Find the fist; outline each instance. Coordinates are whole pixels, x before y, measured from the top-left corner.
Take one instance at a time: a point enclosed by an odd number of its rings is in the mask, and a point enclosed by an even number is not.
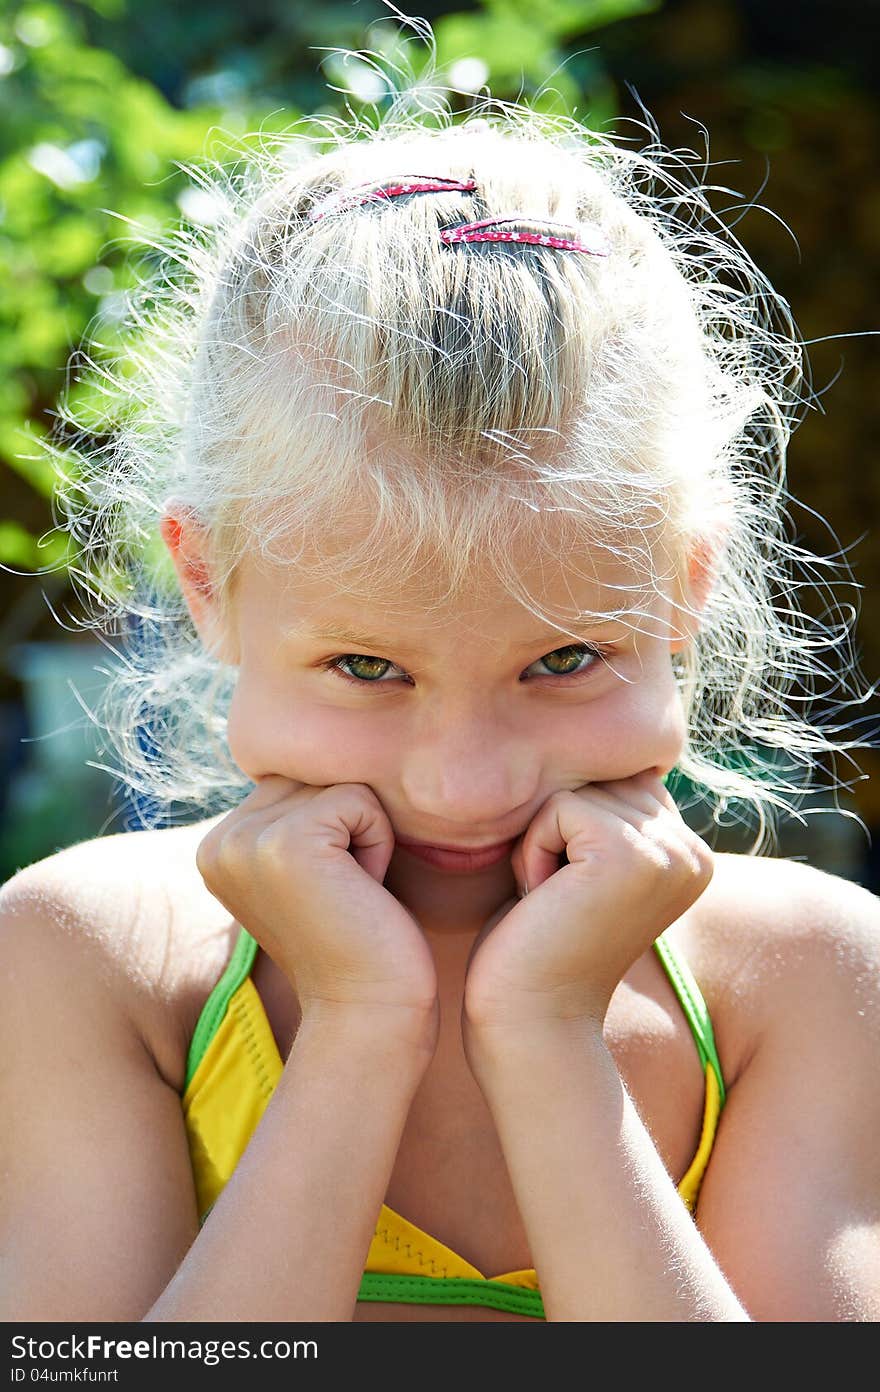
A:
[[[376,794],[364,783],[316,787],[271,774],[202,839],[196,854],[197,866],[208,889],[256,939],[287,976],[297,993],[304,1020],[309,1012],[369,1007],[373,1011],[409,1011],[415,1020],[436,1014],[436,973],[428,944],[417,921],[382,885],[394,846],[394,829]]]
[[[511,859],[521,898],[501,907],[482,928],[471,954],[463,1002],[467,1029],[585,1016],[601,1025],[617,983],[654,940],[698,899],[713,878],[713,854],[698,835],[686,825],[655,769],[622,780],[597,783],[555,793],[544,803],[514,849]]]

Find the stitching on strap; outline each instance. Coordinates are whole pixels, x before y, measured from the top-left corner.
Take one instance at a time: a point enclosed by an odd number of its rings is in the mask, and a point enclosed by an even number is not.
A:
[[[258,1044],[252,1018],[250,1014],[247,1000],[237,996],[230,1006],[246,1050],[252,1064],[257,1082],[264,1097],[268,1100],[272,1096],[273,1086],[266,1070],[265,1063]]]
[[[430,1268],[434,1277],[448,1278],[448,1266],[440,1267],[433,1258],[427,1257],[410,1242],[401,1240],[400,1234],[391,1235],[390,1229],[386,1226],[381,1229],[377,1227],[375,1235],[381,1239],[385,1245],[398,1253],[402,1247],[408,1257],[415,1258],[421,1267]],[[405,1277],[394,1274],[394,1279],[403,1279]],[[384,1273],[369,1273],[373,1275]]]

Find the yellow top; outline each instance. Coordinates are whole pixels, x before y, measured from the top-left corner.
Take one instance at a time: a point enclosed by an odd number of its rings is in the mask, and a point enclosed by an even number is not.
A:
[[[205,1005],[193,1036],[182,1103],[202,1223],[234,1170],[265,1109],[284,1067],[259,994],[250,977],[259,945],[243,928],[229,965]],[[534,1269],[488,1276],[383,1203],[369,1251],[358,1299],[416,1303],[481,1305],[541,1318],[545,1315]],[[708,1013],[698,988],[682,958],[661,938],[654,945],[691,1026],[706,1076],[702,1131],[696,1152],[677,1189],[690,1212],[695,1210],[700,1185],[709,1159],[724,1098],[724,1086]]]

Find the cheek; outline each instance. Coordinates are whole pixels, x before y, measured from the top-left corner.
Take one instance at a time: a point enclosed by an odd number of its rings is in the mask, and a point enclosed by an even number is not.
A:
[[[670,672],[670,680],[660,685],[653,683],[631,687],[615,714],[614,733],[620,750],[624,751],[628,763],[639,769],[655,764],[672,767],[680,757],[686,738],[686,724],[680,698]]]
[[[287,685],[282,691],[267,683],[240,676],[229,707],[227,737],[233,761],[252,780],[273,772],[317,787],[344,782],[366,782],[376,775],[377,752],[375,740],[369,738],[365,722],[354,719],[351,713],[310,702],[292,693]]]
[[[249,777],[254,779],[270,771],[265,766],[266,750],[274,723],[271,717],[271,702],[261,697],[256,687],[241,672],[230,703],[227,720],[227,740],[232,757],[237,766]]]
[[[652,765],[673,767],[680,757],[686,738],[686,725],[680,699],[673,680],[669,685],[637,682],[617,687],[605,697],[557,722],[552,737],[560,767],[568,768],[574,759],[578,770],[593,778],[613,778],[626,777]]]

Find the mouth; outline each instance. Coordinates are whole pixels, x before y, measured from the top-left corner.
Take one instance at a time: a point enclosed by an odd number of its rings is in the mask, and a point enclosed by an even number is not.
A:
[[[467,848],[432,845],[398,839],[397,843],[404,851],[438,868],[455,873],[471,873],[488,867],[502,860],[511,854],[516,843],[516,838],[491,846]]]

